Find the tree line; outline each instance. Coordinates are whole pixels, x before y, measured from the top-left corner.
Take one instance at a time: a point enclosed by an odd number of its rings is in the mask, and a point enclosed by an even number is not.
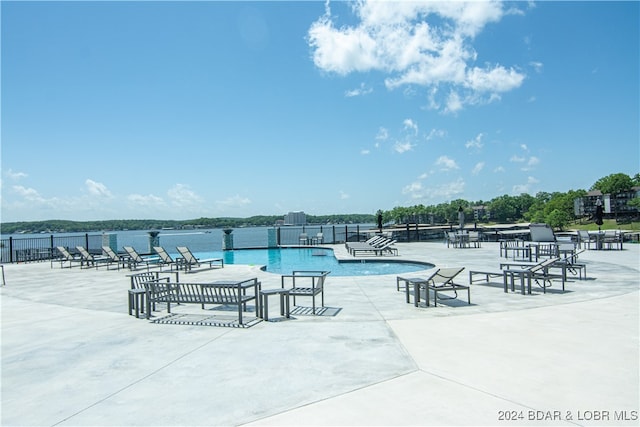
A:
[[[134,219],[89,221],[50,220],[44,221],[19,222],[1,223],[0,228],[2,234],[9,234],[21,232],[38,233],[67,232],[84,232],[136,230],[173,229],[201,229],[273,226],[279,220],[283,219],[283,215],[263,215],[244,218],[223,217],[217,218],[200,218],[182,221],[174,220]],[[355,224],[372,223],[376,220],[373,214],[337,214],[319,216],[307,215],[307,223],[312,224]]]
[[[504,195],[496,197],[488,201],[470,201],[458,199],[436,205],[425,206],[421,204],[407,207],[396,207],[386,211],[380,210],[375,214],[359,214],[307,215],[307,224],[359,224],[376,223],[378,214],[382,216],[384,223],[398,223],[449,224],[458,222],[458,208],[463,207],[467,221],[508,223],[521,221],[546,223],[555,228],[562,228],[575,219],[574,210],[574,199],[585,196],[587,190],[570,190],[566,192],[539,192],[534,196],[524,193],[517,196]],[[116,231],[129,230],[147,230],[168,228],[181,229],[212,228],[230,228],[264,226],[272,226],[279,220],[283,219],[283,215],[262,215],[245,218],[222,217],[218,218],[201,218],[182,221],[144,219],[89,221],[50,220],[46,221],[1,223],[0,227],[2,234],[8,234],[26,231],[31,233]],[[599,190],[604,194],[614,194],[630,191],[633,187],[640,186],[640,173],[631,177],[620,172],[600,178],[591,186],[589,190]],[[629,204],[640,209],[640,198],[635,197]],[[475,211],[484,212],[479,218],[474,217]],[[478,210],[481,205],[484,209]]]
[[[384,222],[407,223],[415,223],[454,224],[458,222],[458,211],[461,206],[468,222],[476,221],[480,223],[493,222],[508,223],[520,221],[542,223],[546,223],[555,228],[563,228],[576,219],[574,212],[574,199],[587,196],[587,191],[582,189],[565,192],[539,192],[534,196],[524,193],[517,196],[503,195],[487,201],[480,200],[471,202],[463,199],[457,199],[450,202],[430,206],[418,205],[407,207],[396,207],[388,211],[381,211]],[[600,178],[590,187],[589,191],[600,190],[602,194],[616,194],[631,191],[633,187],[640,186],[640,174],[635,174],[633,178],[623,173],[617,173]],[[630,205],[640,209],[640,197],[630,200]],[[481,217],[475,218],[475,212],[482,212]]]

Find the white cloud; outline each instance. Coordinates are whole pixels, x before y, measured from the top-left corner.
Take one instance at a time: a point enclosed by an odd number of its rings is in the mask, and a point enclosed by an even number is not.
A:
[[[94,181],[88,178],[85,182],[86,189],[90,195],[98,197],[111,198],[112,194],[104,184]]]
[[[421,182],[417,181],[410,184],[409,184],[402,189],[402,193],[404,194],[408,194],[409,195],[411,199],[418,199],[423,197],[423,187]]]
[[[409,197],[413,202],[420,200],[424,201],[449,200],[458,196],[464,192],[465,183],[462,178],[458,178],[457,180],[439,185],[430,185],[426,189],[421,182],[417,181],[406,186],[402,189],[402,193],[409,196]]]
[[[183,208],[189,209],[193,207],[197,206],[203,201],[202,198],[189,188],[189,186],[181,184],[177,184],[170,188],[167,192],[168,197],[173,205]]]
[[[459,167],[455,161],[446,156],[442,156],[437,159],[436,164],[436,165],[441,167],[441,169],[446,170],[450,170],[459,169]]]
[[[350,198],[350,195],[341,190],[339,193],[339,196],[340,200],[345,200]]]
[[[405,141],[406,142],[398,141],[394,144],[394,150],[399,153],[403,153],[412,150],[414,146],[411,142]]]
[[[527,183],[525,184],[517,184],[513,186],[512,191],[513,194],[531,193],[533,185],[539,183],[539,180],[531,176],[530,175],[527,179]]]
[[[487,103],[499,98],[499,93],[510,91],[520,86],[525,76],[514,68],[497,64],[480,67],[472,65],[478,56],[472,45],[475,36],[480,33],[487,24],[500,21],[505,14],[513,14],[514,11],[505,11],[500,1],[443,2],[400,2],[363,0],[352,4],[352,10],[357,19],[356,25],[343,25],[336,22],[340,17],[332,15],[328,3],[325,8],[325,14],[312,24],[308,32],[308,42],[311,48],[314,65],[325,71],[345,75],[355,72],[380,71],[388,74],[384,84],[390,89],[415,85],[427,88],[431,107],[439,106],[434,88],[445,85],[452,89],[446,102],[445,112],[456,112],[468,104],[479,104],[484,96]]]
[[[444,130],[440,129],[432,129],[426,137],[426,140],[431,140],[437,138],[444,138],[447,134],[448,133]]]
[[[493,171],[495,173],[502,173],[506,171],[504,167],[500,166],[496,167]]]
[[[516,71],[512,68],[508,70],[501,66],[496,66],[492,68],[482,69],[475,67],[467,73],[467,77],[464,84],[475,92],[489,92],[493,93],[509,91],[521,86],[525,76]]]
[[[362,149],[360,152],[360,154],[365,155],[366,155],[370,154],[370,150],[366,149]]]
[[[29,201],[44,202],[45,200],[38,192],[37,190],[18,185],[12,187],[14,192],[25,199]]]
[[[526,161],[526,158],[521,156],[513,155],[510,159],[511,162],[514,162],[521,163]]]
[[[480,173],[484,167],[485,166],[485,162],[478,162],[471,171],[472,175],[476,175]]]
[[[387,140],[389,136],[388,130],[386,128],[380,127],[377,134],[376,135],[375,139],[378,140]]]
[[[360,87],[355,89],[349,90],[345,92],[345,96],[348,97],[352,97],[366,95],[373,92],[373,88],[367,88],[364,83],[361,83]]]
[[[23,172],[15,172],[11,169],[7,170],[9,171],[6,171],[5,175],[12,180],[19,180],[28,176],[29,175]]]
[[[217,204],[227,207],[238,207],[245,206],[251,204],[251,200],[249,198],[238,196],[240,195],[234,195],[236,196],[229,197],[226,199],[219,201],[217,201]]]
[[[540,73],[542,72],[543,68],[543,63],[536,61],[532,61],[528,64],[534,69],[535,72]]]
[[[466,142],[465,147],[468,148],[475,148],[479,149],[483,147],[483,145],[482,141],[484,134],[480,133],[473,139]]]
[[[418,125],[411,119],[405,119],[403,122],[404,128],[405,130],[409,130],[413,131],[416,136],[418,133]]]
[[[147,195],[132,194],[127,196],[127,200],[132,203],[137,205],[144,206],[164,206],[165,204],[164,200],[160,197],[151,194]]]

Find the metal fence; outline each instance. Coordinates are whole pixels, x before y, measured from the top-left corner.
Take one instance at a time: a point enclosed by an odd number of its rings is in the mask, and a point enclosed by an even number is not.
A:
[[[101,252],[102,236],[98,235],[82,234],[84,235],[66,235],[58,236],[52,235],[40,237],[25,237],[23,238],[11,236],[7,238],[0,239],[0,262],[6,263],[48,260],[59,256],[56,247],[61,246],[68,248],[75,252],[75,246],[84,246],[94,253]]]
[[[234,249],[263,248],[278,246],[293,246],[311,244],[336,244],[348,242],[363,241],[379,232],[371,225],[313,225],[303,226],[257,227],[249,229],[236,229],[234,233]],[[44,235],[40,237],[28,237],[12,236],[0,239],[0,262],[7,263],[49,260],[60,256],[56,248],[60,246],[67,248],[72,253],[76,253],[75,246],[82,246],[88,249],[90,253],[100,254],[105,243],[117,251],[122,248],[119,244],[117,249],[107,240],[110,235],[101,233],[74,235],[69,234],[53,235]],[[194,251],[222,250],[222,230],[211,230],[215,234],[185,235],[160,236],[167,245],[177,245],[193,246]],[[386,235],[401,242],[423,241],[443,238],[443,229],[426,229],[410,224],[405,226],[383,230]],[[146,237],[138,235],[138,240],[119,243],[132,245],[143,255],[151,250]],[[220,246],[211,248],[211,240],[219,242]],[[204,237],[208,240],[202,243]]]

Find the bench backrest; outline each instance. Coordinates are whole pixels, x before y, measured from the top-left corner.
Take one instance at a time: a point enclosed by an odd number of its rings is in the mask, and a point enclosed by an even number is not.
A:
[[[165,283],[165,284],[169,282],[169,277],[160,277],[159,272],[143,272],[135,274],[129,276],[131,280],[131,289],[146,289],[149,282],[155,282],[159,283],[161,281]]]
[[[152,281],[145,284],[150,287],[151,295],[151,299],[156,301],[167,300],[171,302],[213,304],[236,304],[250,300],[255,299],[255,294],[243,292],[243,282],[239,283],[200,283],[168,282]]]

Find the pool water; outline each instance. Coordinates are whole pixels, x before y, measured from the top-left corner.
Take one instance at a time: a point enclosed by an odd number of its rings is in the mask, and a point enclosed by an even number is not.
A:
[[[272,248],[270,249],[243,249],[230,251],[208,252],[202,252],[194,254],[199,258],[203,259],[210,258],[223,258],[225,264],[237,264],[266,266],[265,271],[277,274],[290,274],[294,270],[317,270],[330,271],[333,276],[358,276],[408,273],[433,268],[434,264],[415,262],[395,261],[385,258],[361,259],[338,262],[331,249],[309,248]]]

